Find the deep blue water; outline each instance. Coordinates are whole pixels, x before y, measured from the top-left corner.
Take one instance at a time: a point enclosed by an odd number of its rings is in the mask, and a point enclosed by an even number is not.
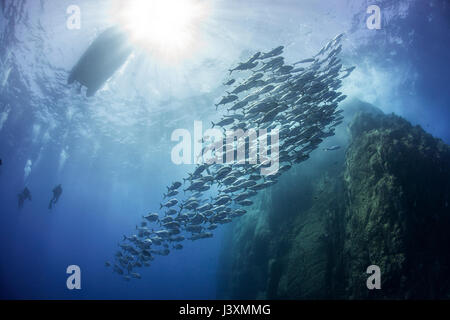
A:
[[[207,122],[218,117],[213,105],[223,92],[222,82],[230,66],[259,50],[266,51],[281,44],[285,45],[286,59],[297,60],[311,56],[339,32],[347,32],[342,59],[357,68],[342,88],[345,94],[374,104],[386,112],[396,112],[449,144],[450,94],[450,65],[448,54],[450,47],[450,3],[446,1],[378,1],[383,17],[381,30],[368,30],[365,23],[367,3],[363,1],[258,1],[214,1],[204,32],[203,47],[184,58],[166,63],[151,52],[136,53],[94,98],[88,99],[66,84],[68,73],[92,40],[111,23],[109,8],[113,1],[42,1],[2,1],[3,12],[0,16],[0,154],[3,164],[0,169],[0,299],[215,299],[222,238],[231,226],[221,227],[212,239],[186,243],[184,249],[159,258],[142,272],[143,280],[127,282],[104,267],[104,262],[111,259],[123,234],[131,234],[144,213],[157,210],[167,184],[186,176],[194,166],[172,164],[170,157],[172,131],[178,128],[192,129],[194,119]],[[75,2],[81,7],[83,20],[81,30],[66,30],[66,8]],[[72,264],[79,265],[82,273],[82,290],[66,289],[66,267]],[[53,186],[63,184],[63,194],[53,210],[47,208]],[[25,203],[22,210],[17,209],[17,195],[26,185],[31,191],[33,200]]]

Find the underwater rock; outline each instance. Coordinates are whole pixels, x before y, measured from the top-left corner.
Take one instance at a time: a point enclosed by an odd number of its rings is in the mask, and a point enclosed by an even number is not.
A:
[[[338,247],[334,240],[340,237],[330,235],[340,229],[333,226],[344,219],[329,218],[335,216],[344,217],[343,205],[344,199],[342,166],[344,162],[344,152],[339,151],[332,156],[319,160],[320,152],[313,154],[310,160],[293,169],[291,174],[280,179],[277,185],[263,193],[252,209],[238,223],[233,225],[227,243],[222,252],[222,267],[218,290],[220,294],[218,298],[249,299],[300,299],[327,298],[327,287],[337,286],[330,282],[330,271],[329,256],[339,252],[334,246]],[[338,175],[342,179],[335,179]],[[342,242],[338,244],[342,248]]]
[[[450,146],[396,115],[385,115],[375,108],[359,104],[354,110],[356,115],[348,127],[349,145],[342,148],[347,149],[324,158],[323,154],[314,153],[309,161],[294,168],[292,173],[262,195],[251,211],[231,231],[222,253],[223,262],[218,285],[218,298],[273,299],[380,299],[449,298],[450,286],[450,254],[447,249],[450,244],[450,210],[449,206],[450,184]],[[367,290],[367,267],[374,264],[381,268],[381,290]]]
[[[347,274],[347,292],[350,298],[393,298],[397,299],[418,298],[448,298],[450,286],[450,255],[447,249],[450,244],[450,209],[448,205],[450,184],[450,148],[440,140],[434,138],[418,126],[413,126],[405,120],[395,115],[378,116],[362,113],[357,115],[350,129],[353,141],[347,151],[345,178],[348,200],[346,216],[345,267]],[[382,290],[368,291],[365,284],[366,275],[363,271],[371,264],[379,265],[382,272]]]

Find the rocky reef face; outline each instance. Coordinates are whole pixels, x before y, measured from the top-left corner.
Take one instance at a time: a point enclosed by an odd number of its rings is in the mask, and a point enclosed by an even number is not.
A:
[[[347,292],[354,298],[365,298],[370,295],[363,280],[368,276],[360,272],[370,263],[378,265],[382,271],[382,290],[369,292],[379,298],[385,297],[402,299],[407,298],[446,298],[450,293],[450,254],[448,250],[450,243],[450,209],[449,205],[450,185],[450,148],[441,141],[424,132],[420,127],[413,127],[406,121],[394,115],[374,117],[363,113],[357,116],[351,127],[352,142],[347,152],[345,178],[348,203],[346,211],[346,235],[344,244],[345,264],[348,273]]]
[[[385,115],[374,109],[363,107],[348,125],[348,136],[341,139],[342,149],[337,151],[316,150],[309,161],[294,168],[271,189],[264,192],[249,212],[234,224],[223,249],[217,298],[250,299],[383,299],[450,298],[450,198],[450,147],[428,134],[420,128],[395,115]],[[381,271],[381,290],[367,290],[366,281],[369,276],[366,272],[369,265],[378,265]]]

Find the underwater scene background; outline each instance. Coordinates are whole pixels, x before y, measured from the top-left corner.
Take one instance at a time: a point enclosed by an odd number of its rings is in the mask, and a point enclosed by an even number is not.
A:
[[[85,97],[85,90],[67,83],[71,71],[91,43],[106,29],[116,24],[116,1],[5,1],[1,1],[0,28],[0,212],[0,299],[374,299],[450,298],[449,216],[450,160],[449,100],[450,66],[448,55],[450,44],[450,3],[444,0],[420,1],[346,1],[289,0],[207,1],[207,10],[193,30],[187,48],[137,48],[92,97]],[[148,267],[139,268],[139,278],[127,281],[110,266],[124,236],[134,234],[146,214],[159,211],[167,187],[196,170],[195,164],[173,164],[171,133],[180,128],[194,132],[194,121],[202,121],[205,130],[227,110],[215,107],[230,88],[223,84],[231,78],[229,70],[248,60],[257,52],[265,53],[284,45],[283,55],[288,64],[313,57],[332,39],[343,32],[339,57],[345,67],[356,67],[338,90],[348,97],[338,104],[344,117],[332,136],[323,139],[307,160],[294,165],[271,186],[257,193],[245,214],[215,228],[212,238],[183,242],[183,250],[170,249],[168,256],[157,256]],[[376,265],[381,268],[382,290],[367,290],[367,266]],[[68,290],[66,268],[72,264],[81,268],[81,290]],[[368,7],[375,4],[381,9],[381,29],[368,29]],[[69,29],[67,24],[71,4],[80,7],[81,28]],[[54,187],[61,184],[63,191],[59,200],[49,209]],[[18,208],[18,196],[27,187],[32,195]],[[186,181],[180,188],[180,196],[189,185]]]

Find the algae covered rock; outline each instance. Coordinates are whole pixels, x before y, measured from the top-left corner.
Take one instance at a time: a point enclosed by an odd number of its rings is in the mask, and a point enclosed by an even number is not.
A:
[[[335,226],[343,221],[344,209],[342,166],[344,162],[344,150],[341,150],[332,157],[324,160],[312,156],[312,162],[291,170],[292,174],[285,176],[270,190],[266,190],[245,216],[234,222],[223,250],[218,290],[218,298],[248,299],[307,299],[328,298],[332,291],[342,291],[343,285],[335,282],[343,276],[331,276],[343,271],[330,262],[342,254],[343,243],[338,233],[343,229]],[[319,161],[322,170],[316,170]],[[335,179],[338,174],[342,179]]]
[[[347,288],[350,297],[357,298],[375,297],[380,298],[445,298],[450,289],[448,271],[450,264],[450,255],[447,249],[450,242],[450,210],[448,203],[450,180],[450,148],[440,140],[434,138],[417,126],[413,126],[405,120],[395,115],[378,115],[359,113],[350,127],[352,141],[347,151],[345,177],[348,196],[345,250],[346,269],[348,273]],[[381,268],[382,290],[368,291],[364,280],[368,277],[363,270],[373,263]]]
[[[222,269],[219,277],[218,298],[271,299],[385,299],[450,298],[450,254],[447,249],[450,244],[450,150],[449,146],[398,116],[385,114],[370,105],[354,101],[350,108],[355,115],[348,125],[347,135],[341,142],[342,150],[332,154],[319,150],[312,153],[309,161],[294,168],[275,185],[261,196],[247,215],[234,223],[222,253]],[[369,275],[365,272],[370,265],[378,265],[381,271],[381,290],[369,290],[365,284]],[[345,125],[337,135],[343,136]]]

